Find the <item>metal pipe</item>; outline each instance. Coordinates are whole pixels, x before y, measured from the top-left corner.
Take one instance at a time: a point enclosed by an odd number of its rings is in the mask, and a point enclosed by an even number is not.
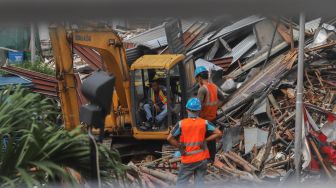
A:
[[[30,29],[30,42],[31,58],[31,62],[34,63],[35,61],[36,52],[35,37],[35,33],[34,24],[31,24]]]
[[[263,70],[266,70],[264,69],[266,64],[268,61],[270,57],[271,51],[273,47],[274,40],[276,35],[280,20],[278,19],[276,23],[276,26],[275,26],[271,41],[269,47],[266,58],[262,67]]]
[[[304,45],[305,23],[305,14],[301,12],[300,17],[300,26],[299,35],[298,62],[297,83],[296,105],[296,109],[295,130],[295,163],[296,175],[297,181],[300,181],[301,163],[302,133],[302,112],[303,114],[302,107],[303,89],[304,57]]]

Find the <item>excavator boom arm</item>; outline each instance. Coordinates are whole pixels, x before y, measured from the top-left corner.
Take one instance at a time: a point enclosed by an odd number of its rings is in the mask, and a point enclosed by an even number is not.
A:
[[[79,45],[94,49],[100,54],[105,71],[116,76],[115,85],[115,89],[118,99],[119,106],[123,109],[127,109],[129,114],[131,105],[130,88],[129,68],[126,61],[126,54],[122,44],[122,41],[117,34],[110,30],[106,31],[76,31],[72,32],[72,37],[70,38],[72,45]],[[79,110],[76,89],[76,80],[74,74],[71,48],[70,47],[70,43],[67,39],[66,30],[62,27],[54,27],[50,29],[50,35],[53,48],[53,51],[56,63],[56,77],[58,80],[58,90],[66,129],[73,129],[80,123],[79,116]],[[116,125],[116,120],[113,107],[111,110],[112,124]]]
[[[126,57],[125,49],[123,48],[122,41],[117,34],[110,30],[111,31],[98,31],[94,32],[90,31],[81,31],[73,33],[73,44],[78,45],[85,46],[97,50],[102,58],[103,64],[107,72],[113,74],[116,78],[115,87],[119,101],[121,107],[126,108],[130,107],[130,94],[129,90],[130,84],[129,72],[129,68],[127,64]]]
[[[64,28],[56,27],[50,27],[50,38],[52,43],[53,51],[54,56],[56,64],[56,77],[58,81],[58,89],[57,89],[61,104],[65,127],[67,130],[71,130],[80,124],[79,115],[79,110],[76,89],[76,80],[74,74],[72,56],[70,49],[69,43],[66,39],[66,33]]]

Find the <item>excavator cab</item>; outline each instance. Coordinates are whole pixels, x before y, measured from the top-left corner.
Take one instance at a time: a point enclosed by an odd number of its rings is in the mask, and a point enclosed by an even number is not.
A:
[[[130,68],[131,84],[132,110],[133,121],[135,124],[133,130],[135,138],[139,137],[141,139],[151,137],[162,137],[161,139],[168,135],[170,129],[181,119],[185,116],[185,103],[189,97],[187,92],[194,84],[193,76],[191,75],[194,69],[194,64],[191,58],[185,58],[185,56],[181,54],[170,54],[168,55],[144,55],[133,63]],[[167,113],[164,114],[164,119],[160,122],[155,122],[152,126],[145,130],[141,128],[147,120],[144,106],[152,102],[149,96],[151,88],[150,85],[154,79],[161,88],[165,88],[165,93],[167,101]],[[155,108],[152,108],[152,114],[154,118],[161,112],[156,112]]]

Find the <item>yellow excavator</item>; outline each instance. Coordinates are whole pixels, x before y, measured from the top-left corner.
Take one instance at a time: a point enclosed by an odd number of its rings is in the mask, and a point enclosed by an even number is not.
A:
[[[107,96],[102,94],[98,100],[102,101],[106,100],[107,105],[111,100],[111,105],[104,117],[103,125],[105,132],[112,136],[112,145],[118,149],[123,157],[144,154],[148,154],[161,149],[162,144],[177,121],[185,116],[185,104],[194,85],[193,74],[195,66],[193,59],[182,54],[148,55],[144,55],[138,59],[129,67],[127,63],[126,55],[122,40],[112,29],[95,29],[89,28],[78,30],[67,30],[61,26],[50,27],[50,36],[56,64],[56,77],[58,81],[58,93],[60,100],[65,127],[66,129],[70,130],[80,125],[80,113],[83,113],[78,106],[76,87],[76,81],[74,73],[72,45],[77,45],[93,49],[100,54],[102,61],[103,72],[114,77],[114,84],[110,84],[106,87],[112,87],[113,94]],[[164,122],[158,130],[145,130],[139,129],[145,120],[143,105],[148,93],[149,83],[159,75],[160,84],[167,88],[167,98],[168,112]],[[100,89],[104,92],[110,89]],[[91,79],[91,84],[96,81]],[[84,89],[90,92],[90,88]],[[81,116],[91,116],[85,114]],[[101,105],[105,105],[103,101]]]

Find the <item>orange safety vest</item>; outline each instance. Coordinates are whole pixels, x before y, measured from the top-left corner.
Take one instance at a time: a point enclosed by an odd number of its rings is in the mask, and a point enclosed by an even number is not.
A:
[[[181,143],[184,147],[185,151],[182,155],[181,158],[181,162],[185,164],[188,163],[192,163],[201,161],[209,158],[210,157],[205,140],[206,128],[207,124],[205,120],[201,118],[187,118],[180,121],[181,132],[180,141]]]
[[[165,106],[167,103],[167,98],[164,94],[162,90],[160,88],[159,95],[160,100]],[[151,97],[153,102],[156,103],[157,103],[155,93],[153,89],[151,89]]]
[[[207,83],[203,85],[207,90],[207,93],[203,102],[202,108],[200,113],[200,117],[205,119],[211,121],[215,119],[217,115],[218,104],[217,87],[215,84],[211,83]]]

